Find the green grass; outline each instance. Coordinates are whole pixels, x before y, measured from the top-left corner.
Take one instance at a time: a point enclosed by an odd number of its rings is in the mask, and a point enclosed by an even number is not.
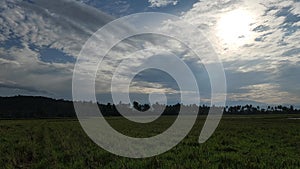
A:
[[[294,120],[286,119],[286,115],[276,115],[274,116],[225,116],[213,136],[205,144],[198,144],[197,140],[201,130],[204,121],[204,117],[200,117],[197,121],[193,129],[183,141],[171,150],[158,156],[144,159],[133,159],[121,157],[111,154],[99,147],[91,141],[83,131],[77,120],[59,120],[55,119],[41,120],[0,120],[0,168],[114,168],[142,168],[220,168],[244,168],[248,169],[255,168],[300,168],[300,120]],[[121,132],[132,136],[141,137],[156,135],[164,130],[173,123],[175,117],[163,117],[148,125],[137,125],[128,121],[118,117],[108,119],[111,125]]]

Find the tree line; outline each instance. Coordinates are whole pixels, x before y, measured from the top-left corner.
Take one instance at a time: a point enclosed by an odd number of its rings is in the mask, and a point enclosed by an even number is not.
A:
[[[284,106],[280,105],[276,106],[269,106],[262,108],[258,106],[248,105],[243,105],[221,107],[217,107],[213,106],[211,107],[204,105],[199,106],[195,104],[187,105],[180,104],[168,105],[161,105],[157,103],[152,105],[144,104],[140,104],[134,100],[133,105],[120,103],[116,105],[110,103],[104,104],[88,102],[76,102],[86,108],[87,114],[97,115],[97,113],[88,109],[97,104],[103,116],[120,116],[119,109],[120,108],[128,113],[137,112],[141,112],[149,111],[154,113],[158,112],[162,112],[162,115],[178,115],[180,108],[181,108],[185,114],[192,113],[197,113],[200,115],[206,115],[211,108],[219,109],[223,109],[224,114],[240,115],[247,114],[300,114],[300,110],[296,109],[292,106]],[[60,99],[54,99],[45,97],[37,96],[16,96],[12,97],[0,97],[0,118],[16,119],[19,118],[75,118],[76,114],[74,108],[73,103],[74,102]]]

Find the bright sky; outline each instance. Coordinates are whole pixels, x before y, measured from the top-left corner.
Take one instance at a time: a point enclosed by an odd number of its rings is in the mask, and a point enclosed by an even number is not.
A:
[[[177,15],[187,22],[199,28],[211,42],[224,66],[227,80],[228,94],[228,104],[241,104],[248,103],[259,104],[263,103],[272,104],[300,104],[300,2],[289,0],[258,0],[250,1],[220,0],[216,1],[206,0],[199,1],[167,0],[159,0],[139,1],[133,0],[113,1],[81,0],[75,1],[59,0],[55,1],[41,0],[20,1],[16,0],[1,0],[0,5],[0,95],[5,96],[21,94],[32,95],[41,95],[50,97],[71,99],[72,79],[72,73],[75,62],[83,44],[93,33],[107,23],[119,17],[138,12],[164,12]],[[111,86],[107,83],[117,64],[125,57],[130,54],[130,50],[123,50],[129,47],[153,48],[162,47],[171,49],[183,59],[192,69],[200,86],[200,90],[203,94],[202,101],[207,102],[210,98],[209,94],[210,89],[207,76],[200,62],[196,62],[191,54],[184,45],[178,41],[154,36],[135,37],[116,46],[108,55],[99,72],[96,89],[98,97],[104,101],[110,101],[109,90]],[[161,72],[150,70],[139,74],[132,84],[132,97],[139,99],[144,99],[144,94],[156,91],[169,93],[170,100],[176,101],[178,87],[172,78]],[[188,30],[182,34],[189,34]],[[137,59],[136,64],[140,64]]]

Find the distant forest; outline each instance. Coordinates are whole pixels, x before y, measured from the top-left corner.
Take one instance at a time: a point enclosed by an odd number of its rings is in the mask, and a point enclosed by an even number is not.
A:
[[[63,99],[58,100],[50,98],[38,96],[16,96],[12,97],[0,97],[0,118],[4,119],[41,118],[72,118],[76,117],[76,115],[72,101],[62,100]],[[265,108],[260,108],[259,106],[245,105],[236,105],[238,106],[222,107],[212,107],[213,108],[219,108],[224,109],[224,114],[237,114],[241,115],[254,114],[300,114],[300,110],[296,109],[292,106],[284,106],[280,105],[276,106],[269,106]],[[101,104],[97,103],[98,107],[100,108],[101,112],[104,116],[120,116],[116,108],[118,106],[122,106],[123,110],[134,111],[138,110],[142,112],[147,110],[151,108],[151,111],[155,112],[161,110],[164,106],[159,104],[155,104],[151,106],[146,104],[142,105],[134,101],[133,105],[127,104],[121,104],[116,105],[108,103],[109,104]],[[174,104],[176,105],[167,105],[163,112],[163,115],[177,115],[181,106],[184,111],[188,113],[190,111],[199,109],[198,114],[201,115],[206,115],[211,107],[205,105],[199,106],[194,104],[190,105]],[[96,104],[91,102],[78,102],[86,107],[88,112],[88,108],[92,104]]]

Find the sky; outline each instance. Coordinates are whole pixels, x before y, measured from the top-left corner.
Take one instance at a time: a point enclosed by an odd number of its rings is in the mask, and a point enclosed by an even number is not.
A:
[[[186,22],[198,28],[211,43],[223,65],[227,82],[227,104],[287,104],[300,105],[300,0],[203,0],[199,1],[193,0],[123,0],[116,1],[112,0],[58,0],[54,1],[42,0],[0,0],[0,96],[25,95],[39,95],[55,98],[72,99],[72,81],[73,69],[82,47],[92,34],[106,24],[123,16],[140,12],[161,12],[176,15]],[[119,43],[109,52],[100,66],[96,81],[96,91],[97,99],[101,102],[111,102],[110,81],[121,60],[127,59],[129,54],[138,49],[149,49],[151,55],[158,47],[169,49],[176,54],[191,68],[198,83],[202,103],[208,103],[210,99],[210,85],[206,70],[203,65],[186,46],[177,40],[155,35],[143,35],[130,38]],[[132,83],[131,94],[132,100],[147,100],[148,93],[155,92],[165,92],[170,104],[178,101],[178,86],[172,77],[166,73],[155,69],[150,69],[137,74]],[[145,59],[146,54],[134,55],[131,64],[142,64],[138,61]],[[169,63],[163,53],[156,56],[161,62]],[[124,68],[124,77],[129,76],[133,70]],[[190,37],[189,29],[182,33],[192,40],[198,36]],[[176,31],[176,27],[168,27],[169,31]],[[195,99],[192,96],[188,102],[193,103]],[[182,73],[181,80],[185,80],[186,76]]]

